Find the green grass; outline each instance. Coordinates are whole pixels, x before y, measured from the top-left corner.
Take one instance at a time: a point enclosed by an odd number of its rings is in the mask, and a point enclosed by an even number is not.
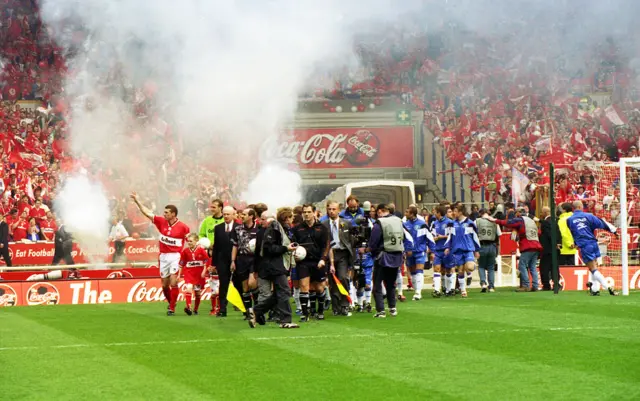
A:
[[[174,399],[345,400],[517,400],[640,399],[640,298],[636,292],[629,297],[589,297],[583,293],[541,293],[517,294],[505,290],[494,294],[481,294],[474,290],[468,299],[431,299],[399,304],[399,317],[375,321],[370,314],[356,314],[348,319],[329,316],[323,322],[310,322],[295,330],[283,330],[271,325],[250,329],[237,312],[222,320],[207,316],[165,316],[166,304],[121,304],[93,306],[18,307],[0,309],[0,399],[12,400],[105,399]]]

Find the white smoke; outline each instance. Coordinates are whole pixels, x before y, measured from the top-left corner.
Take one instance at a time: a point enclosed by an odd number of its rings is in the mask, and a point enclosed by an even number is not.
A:
[[[107,198],[100,183],[91,182],[87,176],[81,172],[66,179],[61,190],[57,195],[54,204],[54,208],[61,218],[68,231],[72,233],[74,237],[88,257],[89,261],[98,266],[104,262],[104,258],[108,255],[108,248],[105,239],[108,234],[110,213]]]
[[[294,119],[298,96],[312,74],[327,73],[338,68],[358,66],[353,51],[353,37],[358,31],[372,30],[378,20],[393,18],[410,9],[417,1],[399,3],[388,0],[352,1],[180,1],[160,0],[152,2],[141,0],[114,1],[94,0],[44,0],[41,10],[44,21],[55,31],[57,40],[68,48],[72,74],[65,88],[66,94],[76,98],[72,124],[73,149],[98,160],[102,168],[119,168],[133,160],[142,168],[126,172],[140,181],[157,181],[162,161],[156,151],[143,152],[148,143],[133,143],[129,133],[140,126],[131,116],[132,101],[109,84],[117,80],[124,87],[141,87],[150,80],[156,88],[156,102],[161,115],[184,139],[186,158],[201,152],[203,139],[221,138],[234,145],[223,149],[240,170],[251,164],[233,157],[242,149],[259,147],[266,137],[279,134],[281,127]],[[282,201],[292,203],[300,199],[299,178],[279,182],[277,195],[290,194],[291,198]],[[73,29],[85,32],[85,42],[77,44]],[[261,175],[270,177],[275,167],[271,166]]]
[[[249,203],[255,203],[262,202],[269,206],[270,210],[274,211],[281,207],[297,205],[301,200],[301,189],[302,181],[300,175],[282,166],[275,164],[264,165],[249,185],[247,191],[243,194],[243,198]]]

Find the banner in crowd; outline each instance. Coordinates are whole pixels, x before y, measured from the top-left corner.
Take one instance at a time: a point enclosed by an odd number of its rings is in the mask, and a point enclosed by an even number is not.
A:
[[[297,164],[300,169],[375,168],[414,168],[414,126],[395,126],[393,127],[377,127],[357,128],[353,127],[335,128],[317,128],[295,129],[285,132],[281,138],[274,136],[267,138],[262,147],[260,156],[263,161]]]
[[[601,252],[607,250],[618,253],[621,251],[621,239],[606,231],[598,230],[598,238],[601,248]],[[512,240],[510,231],[502,234],[500,241],[500,255],[505,256],[509,256],[517,252],[518,246],[517,242]],[[640,238],[640,228],[636,227],[628,227],[628,248],[630,252],[638,249]]]
[[[589,278],[589,270],[583,266],[560,266],[560,272],[561,278],[560,280],[563,290],[574,291],[587,291],[586,285]],[[622,284],[621,280],[622,270],[621,266],[605,266],[598,269],[604,275],[610,286],[620,289],[622,288]],[[629,290],[640,289],[640,266],[633,266],[629,265]]]
[[[146,279],[134,279],[106,280],[70,280],[46,282],[0,282],[0,307],[69,304],[133,303],[159,301],[165,300],[161,286],[160,278]],[[211,294],[207,283],[203,291],[202,300],[206,301],[210,300]],[[177,301],[185,301],[182,291],[179,296]],[[182,280],[179,284],[181,291],[184,284]]]
[[[27,266],[50,265],[52,262],[54,254],[54,242],[38,242],[36,243],[9,243],[9,252],[12,259],[12,264],[16,266]],[[159,252],[157,239],[139,239],[125,241],[124,252],[124,256],[128,262],[157,262]],[[72,253],[73,259],[75,263],[89,263],[88,257],[79,246],[77,243],[74,243]],[[112,241],[109,245],[107,261],[111,261],[115,252],[115,247]],[[3,259],[0,265],[6,264]]]
[[[156,262],[149,262],[149,267],[127,267],[119,269],[101,269],[95,270],[85,269],[79,270],[80,279],[111,279],[134,278],[154,278],[159,277],[159,269]],[[38,270],[28,271],[10,271],[1,273],[2,280],[7,281],[25,281],[33,275],[46,273],[55,269],[51,269],[47,271]],[[73,266],[61,265],[59,270],[62,270],[62,279],[68,279],[70,270]]]

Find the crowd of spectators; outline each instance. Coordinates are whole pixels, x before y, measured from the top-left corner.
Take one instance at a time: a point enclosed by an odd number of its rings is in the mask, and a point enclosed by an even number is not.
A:
[[[355,43],[361,67],[340,76],[319,76],[317,84],[335,83],[332,90],[310,92],[304,96],[325,99],[369,97],[376,104],[393,101],[423,111],[425,126],[431,130],[455,168],[470,177],[472,188],[485,191],[487,201],[513,202],[511,187],[514,169],[526,176],[529,183],[520,200],[535,209],[535,190],[549,185],[546,166],[549,161],[567,165],[557,174],[557,202],[583,198],[588,208],[615,221],[619,208],[619,192],[615,173],[597,163],[637,155],[640,129],[640,103],[637,98],[636,74],[614,38],[594,40],[589,55],[580,71],[571,70],[556,58],[522,50],[507,38],[476,35],[451,26],[435,34],[409,26],[384,29],[384,40]],[[125,225],[129,234],[144,236],[150,233],[149,223],[137,213],[124,188],[143,188],[141,195],[148,206],[169,202],[178,203],[181,217],[193,230],[205,216],[210,198],[216,197],[228,202],[237,201],[248,180],[247,173],[234,169],[230,163],[205,165],[196,161],[217,158],[182,158],[175,164],[181,148],[171,133],[157,138],[158,167],[145,181],[128,176],[126,170],[103,169],[86,155],[70,155],[67,142],[68,114],[62,92],[63,80],[67,72],[63,52],[51,39],[50,32],[40,21],[37,2],[29,0],[5,0],[0,13],[0,41],[2,68],[0,72],[0,173],[4,174],[0,186],[0,212],[7,217],[14,239],[25,239],[30,232],[37,231],[40,239],[48,239],[46,220],[52,221],[52,201],[66,172],[79,168],[103,183],[109,192],[111,212]],[[165,124],[143,99],[149,88],[137,88],[130,96],[138,100],[135,109],[147,126]],[[640,223],[639,179],[637,172],[629,172],[630,221]],[[588,93],[609,91],[613,104],[598,104]],[[216,144],[202,144],[199,151],[210,156],[216,152]],[[33,106],[21,108],[17,100],[34,100]],[[537,30],[545,30],[544,21],[537,21]],[[168,148],[174,155],[166,157]]]

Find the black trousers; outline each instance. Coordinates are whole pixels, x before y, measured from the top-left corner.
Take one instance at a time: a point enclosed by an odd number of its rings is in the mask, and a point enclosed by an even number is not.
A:
[[[334,250],[334,259],[335,275],[347,291],[349,291],[349,265],[350,253],[346,250]],[[346,296],[342,295],[339,291],[338,287],[332,277],[329,279],[332,304],[332,311],[338,311],[349,306],[349,303]]]
[[[254,313],[257,315],[263,315],[272,309],[275,308],[281,323],[292,323],[292,315],[290,302],[291,294],[287,276],[283,273],[282,275],[272,276],[267,279],[273,284],[273,294],[269,297],[263,300],[259,300],[258,304],[254,308]]]
[[[552,270],[552,253],[543,253],[541,256],[539,265],[540,275],[541,282],[544,289],[550,289],[551,287],[550,283]]]
[[[571,266],[575,265],[575,255],[564,255],[560,254],[559,257],[559,266]]]
[[[2,248],[0,248],[0,255],[5,262],[7,267],[11,267],[12,266],[12,262],[11,257],[9,251],[9,247],[7,243],[6,242]]]
[[[377,313],[385,310],[382,286],[385,285],[387,302],[390,309],[396,307],[396,290],[395,286],[398,273],[399,267],[392,268],[383,266],[377,262],[374,264],[373,275],[373,290]]]
[[[58,265],[62,259],[65,263],[67,265],[74,265],[73,257],[72,257],[70,249],[61,249],[56,247],[55,249],[54,247],[54,255],[52,263],[52,265]]]
[[[112,262],[117,263],[122,261],[123,263],[126,259],[126,258],[124,254],[125,244],[126,246],[125,241],[119,240],[114,242],[115,253],[114,253]]]
[[[231,273],[229,265],[217,265],[217,271],[220,285],[219,294],[219,311],[226,314],[228,301],[227,300],[227,296],[229,284],[231,280]],[[242,288],[237,290],[241,293]]]

